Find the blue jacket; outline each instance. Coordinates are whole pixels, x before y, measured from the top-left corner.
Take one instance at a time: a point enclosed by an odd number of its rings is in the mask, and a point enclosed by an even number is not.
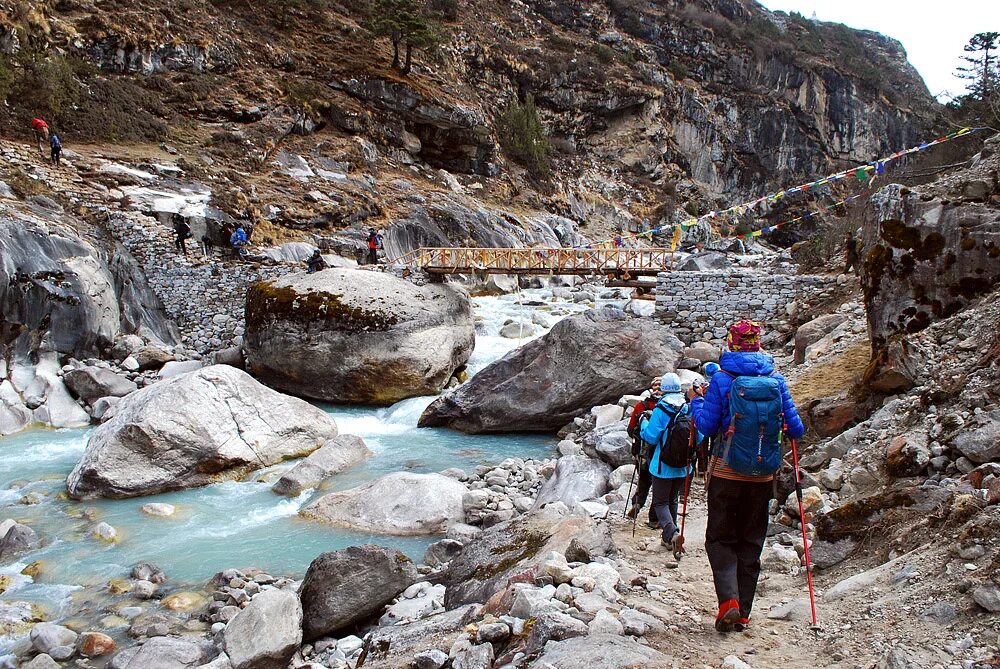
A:
[[[235,246],[245,244],[247,241],[246,231],[241,228],[237,228],[232,234],[230,239],[231,245]]]
[[[785,434],[791,438],[797,439],[802,437],[805,430],[783,376],[774,372],[774,362],[772,356],[758,352],[727,352],[723,353],[719,362],[722,371],[713,375],[704,397],[696,397],[691,403],[693,421],[701,434],[714,435],[728,428],[730,421],[728,394],[733,381],[732,375],[771,375],[779,381],[782,399],[784,423],[788,426]]]
[[[641,438],[648,443],[655,446],[655,448],[649,463],[649,472],[652,476],[663,479],[683,478],[687,476],[688,470],[684,467],[672,467],[660,462],[660,445],[667,429],[672,415],[661,409],[654,409],[651,413],[650,418],[643,422],[640,431]],[[669,407],[683,412],[690,412],[690,406],[686,403],[682,407]]]

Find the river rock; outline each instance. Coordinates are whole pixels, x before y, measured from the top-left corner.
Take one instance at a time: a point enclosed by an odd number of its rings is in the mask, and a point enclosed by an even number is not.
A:
[[[528,639],[526,652],[533,654],[539,652],[550,641],[563,641],[568,639],[586,636],[589,632],[587,624],[565,613],[559,612],[550,612],[539,615],[536,619]]]
[[[673,370],[684,347],[670,330],[649,319],[629,318],[618,308],[607,306],[559,321],[547,334],[524,345],[491,364],[453,391],[432,403],[420,417],[419,426],[446,426],[469,433],[510,432],[555,432],[575,417],[597,405],[617,403],[621,397],[648,388],[654,376]]]
[[[5,379],[0,384],[0,436],[4,436],[18,432],[31,423],[33,418],[32,411],[28,409],[10,381]]]
[[[376,615],[390,602],[416,579],[417,573],[414,564],[400,551],[371,545],[364,545],[321,554],[310,565],[299,591],[302,604],[304,639],[311,640],[324,636],[335,635],[338,631],[356,624]]]
[[[426,474],[395,472],[358,487],[325,495],[311,503],[300,512],[305,517],[367,532],[395,535],[443,534],[451,524],[464,521],[463,497],[467,490],[463,484],[449,477],[434,473]]]
[[[233,470],[253,470],[307,454],[337,434],[336,424],[326,413],[305,402],[270,390],[241,370],[217,364],[149,386],[121,400],[112,418],[93,431],[84,455],[67,480],[67,489],[73,498],[98,497],[125,498],[205,485]]]
[[[21,665],[22,669],[61,669],[61,665],[50,656],[44,653],[38,655],[28,662]]]
[[[955,447],[970,460],[976,463],[996,462],[1000,460],[1000,410],[994,410],[978,417],[979,425],[974,427],[970,426],[958,434],[953,442]]]
[[[143,371],[158,370],[166,364],[175,360],[174,355],[167,351],[157,346],[145,346],[132,355],[138,366],[138,371]]]
[[[14,523],[6,532],[0,540],[0,561],[5,561],[14,556],[37,548],[39,544],[39,539],[37,533],[31,528],[25,525],[18,523]]]
[[[283,495],[297,496],[306,488],[314,487],[327,478],[343,471],[363,461],[372,455],[362,438],[355,435],[339,435],[325,443],[322,447],[312,453],[290,470],[284,473],[271,489],[276,493]]]
[[[81,656],[88,658],[103,657],[112,653],[116,648],[116,642],[109,636],[100,632],[92,631],[81,633],[77,641],[77,649]]]
[[[267,590],[253,597],[248,606],[229,622],[224,633],[226,652],[234,669],[285,669],[301,643],[303,612],[298,595],[288,590]]]
[[[137,390],[137,385],[132,381],[105,368],[97,367],[85,367],[71,370],[65,374],[63,378],[65,383],[74,396],[85,401],[89,404],[103,396],[122,397]]]
[[[549,503],[561,502],[571,509],[576,503],[599,497],[607,492],[611,468],[601,461],[583,456],[565,456],[558,460],[553,475],[543,483],[536,498],[533,509],[537,509]]]
[[[542,655],[528,665],[532,669],[578,669],[584,666],[588,669],[637,669],[647,667],[670,666],[670,659],[665,655],[628,637],[600,634],[579,638],[573,638],[563,641],[553,641],[546,644]]]
[[[35,625],[30,632],[31,643],[35,650],[41,653],[46,653],[51,655],[54,649],[67,646],[71,647],[75,645],[78,637],[77,633],[65,627],[50,622],[43,622]]]
[[[475,336],[471,305],[467,295],[448,285],[432,284],[421,287],[385,273],[353,270],[330,269],[312,274],[293,274],[271,282],[259,282],[248,290],[246,316],[246,346],[248,366],[256,376],[272,386],[298,395],[327,401],[388,405],[409,397],[439,393],[458,368],[466,363],[473,349]]]
[[[192,639],[163,636],[157,636],[147,640],[139,649],[131,648],[122,651],[112,659],[109,669],[193,669],[205,663],[209,658],[209,652],[206,646]]]

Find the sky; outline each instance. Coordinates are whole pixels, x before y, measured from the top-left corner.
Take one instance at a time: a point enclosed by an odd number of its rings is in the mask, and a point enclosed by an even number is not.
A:
[[[899,40],[906,50],[910,61],[925,80],[931,93],[944,99],[964,92],[965,82],[953,76],[955,69],[962,64],[963,47],[976,32],[1000,31],[1000,0],[952,0],[945,2],[926,0],[828,0],[824,3],[813,0],[758,0],[770,10],[796,11],[808,18],[813,18],[813,11],[819,20],[842,23],[854,28],[874,30]]]

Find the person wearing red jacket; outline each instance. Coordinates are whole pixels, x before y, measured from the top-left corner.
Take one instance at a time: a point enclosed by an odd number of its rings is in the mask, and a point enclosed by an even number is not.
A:
[[[31,126],[38,144],[40,152],[44,155],[46,146],[49,141],[49,125],[42,119],[37,117],[32,119]]]
[[[649,455],[640,437],[640,419],[644,412],[653,410],[660,398],[660,378],[656,377],[649,391],[635,404],[627,428],[627,433],[633,440],[632,454],[637,468],[638,483],[627,514],[630,519],[636,518],[641,510],[646,504],[652,484],[652,477],[647,466]],[[659,524],[655,509],[651,506],[649,511],[648,526],[652,528],[658,528]]]

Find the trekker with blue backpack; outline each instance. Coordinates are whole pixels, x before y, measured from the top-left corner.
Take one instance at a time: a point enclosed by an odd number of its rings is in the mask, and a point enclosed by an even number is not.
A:
[[[782,440],[786,436],[796,440],[804,434],[804,428],[784,379],[775,369],[772,356],[760,352],[760,323],[743,320],[731,326],[728,336],[728,350],[719,358],[720,370],[713,375],[707,389],[692,388],[688,393],[694,424],[701,433],[711,435],[721,432],[722,437],[710,459],[707,484],[708,514],[706,545],[719,604],[716,627],[721,633],[748,626],[760,570],[760,559],[768,524],[768,505],[772,495],[774,477],[783,462]]]
[[[661,529],[661,544],[671,549],[677,559],[683,551],[683,541],[678,522],[678,500],[690,472],[691,460],[691,432],[692,428],[690,407],[683,393],[679,376],[674,373],[663,374],[660,385],[662,396],[647,420],[642,424],[640,434],[642,439],[653,447],[653,453],[649,460],[649,472],[652,477],[652,506]]]

